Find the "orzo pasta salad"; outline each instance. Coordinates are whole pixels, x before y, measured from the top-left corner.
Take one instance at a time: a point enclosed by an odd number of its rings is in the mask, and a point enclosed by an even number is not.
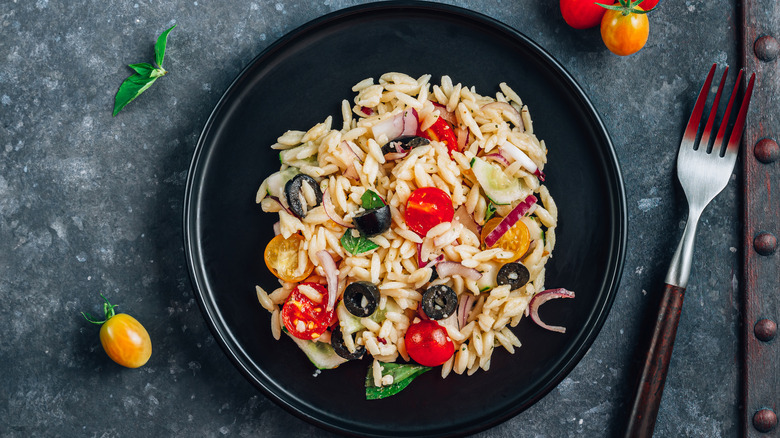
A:
[[[273,337],[289,336],[319,369],[332,369],[347,361],[369,357],[371,361],[366,378],[366,397],[372,399],[387,397],[403,389],[418,375],[440,365],[441,376],[488,370],[496,348],[512,353],[522,345],[511,329],[526,315],[544,328],[563,333],[565,328],[545,324],[538,318],[538,306],[552,298],[574,298],[574,293],[564,289],[545,289],[545,267],[555,244],[557,208],[544,183],[545,143],[536,138],[528,108],[507,84],[501,83],[495,97],[479,95],[474,88],[454,83],[445,75],[438,86],[430,83],[431,75],[414,78],[402,73],[386,73],[377,80],[368,78],[354,85],[354,102],[342,101],[340,127],[331,116],[307,131],[286,131],[271,148],[278,150],[282,168],[262,182],[255,198],[265,212],[280,215],[264,254],[267,268],[279,279],[280,287],[270,293],[257,286],[257,296],[262,306],[270,312]]]

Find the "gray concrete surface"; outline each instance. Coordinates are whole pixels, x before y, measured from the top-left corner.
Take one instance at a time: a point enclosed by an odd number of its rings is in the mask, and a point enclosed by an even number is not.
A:
[[[182,246],[181,216],[186,173],[199,133],[215,103],[239,71],[258,53],[287,32],[323,14],[363,2],[352,0],[231,0],[119,1],[5,0],[0,3],[0,319],[0,437],[71,436],[102,437],[159,436],[238,436],[305,437],[330,435],[278,408],[244,379],[216,345],[193,298]],[[604,119],[622,162],[627,192],[629,220],[628,256],[619,294],[603,330],[584,359],[560,385],[533,407],[478,437],[598,437],[616,434],[626,414],[637,340],[649,329],[641,324],[659,290],[686,214],[685,198],[673,177],[676,147],[704,74],[714,61],[739,66],[737,2],[721,0],[666,0],[652,15],[649,45],[636,55],[621,59],[604,49],[597,30],[575,31],[562,22],[556,1],[516,0],[460,0],[446,2],[479,11],[517,28],[551,52],[579,81]],[[692,276],[656,431],[659,437],[731,437],[737,435],[739,390],[738,295],[740,256],[739,174],[703,215]],[[96,327],[86,323],[78,312],[97,309],[100,291],[145,323],[155,341],[152,360],[140,370],[121,369],[102,352]],[[155,36],[175,22],[164,66],[171,72],[115,118],[111,117],[114,93],[129,71],[125,64],[150,60]]]

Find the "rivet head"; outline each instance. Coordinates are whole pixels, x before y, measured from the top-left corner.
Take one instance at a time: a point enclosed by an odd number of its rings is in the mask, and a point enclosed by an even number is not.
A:
[[[752,419],[753,426],[759,431],[763,433],[769,432],[775,428],[777,424],[777,417],[775,413],[770,409],[761,409],[755,413]]]
[[[767,232],[760,232],[754,239],[754,248],[759,255],[766,256],[772,255],[775,251],[777,246],[777,240],[775,236],[771,233]]]
[[[780,44],[773,36],[762,36],[754,43],[754,51],[756,55],[761,61],[768,62],[775,60],[780,53]]]
[[[780,156],[780,147],[777,142],[771,139],[766,139],[766,138],[757,142],[754,148],[754,154],[759,161],[766,164],[771,163],[777,160]]]
[[[757,339],[761,341],[766,342],[770,341],[775,338],[777,330],[777,325],[774,321],[765,318],[760,320],[755,324],[754,329],[754,333]]]

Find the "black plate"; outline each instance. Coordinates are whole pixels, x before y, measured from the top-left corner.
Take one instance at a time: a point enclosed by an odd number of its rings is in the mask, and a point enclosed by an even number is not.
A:
[[[485,16],[459,8],[429,3],[395,2],[364,5],[330,14],[293,31],[258,56],[238,77],[215,108],[199,140],[189,174],[186,190],[184,225],[188,263],[198,302],[216,339],[241,372],[270,398],[303,419],[331,430],[363,436],[437,436],[472,433],[508,419],[531,405],[561,381],[583,356],[601,328],[616,293],[624,256],[626,224],[625,197],[619,168],[610,139],[594,108],[571,76],[545,51],[519,32]],[[396,397],[366,402],[363,384],[369,361],[352,362],[314,377],[313,366],[290,340],[275,341],[270,334],[270,315],[258,304],[253,287],[258,283],[270,291],[278,284],[264,266],[262,254],[278,215],[264,214],[254,202],[256,190],[264,178],[279,168],[278,158],[269,147],[287,129],[305,130],[333,114],[335,127],[340,125],[340,100],[354,98],[350,86],[367,77],[376,77],[387,71],[405,72],[415,77],[430,72],[435,83],[446,73],[456,82],[475,86],[479,94],[494,94],[503,80],[512,86],[529,106],[537,136],[548,145],[547,184],[560,209],[557,245],[547,271],[547,287],[565,287],[576,291],[576,300],[556,300],[542,307],[542,316],[548,323],[569,327],[565,335],[544,331],[526,319],[514,330],[524,345],[513,356],[500,348],[494,353],[490,371],[468,376],[451,375],[442,381],[437,370],[423,375]]]

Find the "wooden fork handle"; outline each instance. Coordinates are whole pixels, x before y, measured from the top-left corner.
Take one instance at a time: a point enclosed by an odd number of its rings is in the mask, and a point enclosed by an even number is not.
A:
[[[652,437],[672,352],[682,307],[685,292],[685,288],[666,284],[664,290],[656,321],[634,399],[624,437],[629,438],[648,438]]]

